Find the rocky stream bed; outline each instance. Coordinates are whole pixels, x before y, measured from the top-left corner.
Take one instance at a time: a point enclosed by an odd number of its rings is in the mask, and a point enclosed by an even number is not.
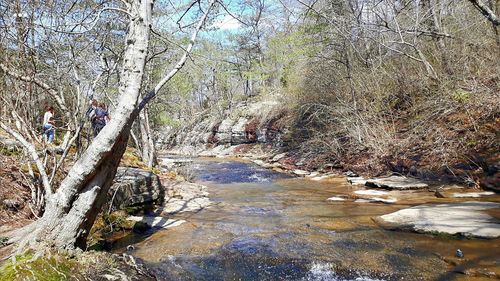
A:
[[[134,235],[114,245],[114,252],[125,252],[143,260],[160,280],[476,280],[486,280],[500,276],[499,256],[500,214],[500,196],[494,193],[469,190],[453,185],[437,186],[431,183],[417,182],[410,178],[369,179],[349,178],[326,173],[277,172],[272,163],[228,158],[199,158],[163,157],[165,166],[181,166],[194,176],[194,183],[170,183],[164,196],[165,204],[152,216],[130,218],[150,225],[158,230]]]

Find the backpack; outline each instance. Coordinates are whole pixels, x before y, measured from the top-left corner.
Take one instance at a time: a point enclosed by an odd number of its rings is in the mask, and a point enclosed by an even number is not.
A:
[[[94,118],[96,123],[100,123],[105,124],[105,118],[108,114],[106,110],[102,108],[99,107],[94,110],[95,114],[95,116]]]
[[[85,114],[85,115],[89,121],[94,122],[96,110],[98,108],[93,108],[91,105],[87,110]]]

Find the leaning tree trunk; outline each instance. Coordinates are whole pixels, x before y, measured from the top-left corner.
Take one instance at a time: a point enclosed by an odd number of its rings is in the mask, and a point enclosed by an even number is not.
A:
[[[110,122],[101,132],[71,169],[56,192],[48,198],[44,216],[24,230],[31,232],[21,240],[21,248],[27,243],[39,240],[49,241],[61,248],[85,247],[86,239],[94,221],[106,199],[107,195],[121,158],[126,148],[131,126],[139,111],[137,108],[148,47],[152,5],[152,0],[136,0],[131,2],[130,10],[131,20],[126,40],[126,46],[121,77],[121,85],[119,90],[121,99],[114,117]]]
[[[147,53],[152,7],[152,0],[133,0],[128,11],[131,19],[126,40],[126,47],[121,78],[121,86],[119,90],[121,101],[112,120],[101,132],[71,169],[56,192],[48,191],[46,210],[42,218],[17,233],[18,235],[26,234],[19,242],[20,250],[28,243],[42,241],[52,242],[56,247],[63,248],[85,247],[87,237],[96,217],[105,201],[120,160],[126,148],[132,124],[144,107],[158,92],[184,65],[193,47],[197,35],[217,0],[210,0],[209,5],[197,25],[183,56],[169,73],[138,103]]]

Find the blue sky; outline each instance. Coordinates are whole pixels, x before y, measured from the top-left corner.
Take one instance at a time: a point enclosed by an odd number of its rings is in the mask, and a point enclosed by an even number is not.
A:
[[[205,28],[199,36],[203,38],[211,38],[218,41],[225,40],[231,35],[235,35],[243,31],[246,27],[239,21],[249,16],[253,15],[254,10],[251,6],[257,2],[254,0],[224,0],[220,2],[224,4],[225,9],[219,5],[211,12],[210,19]],[[177,22],[192,1],[188,0],[164,0],[161,4],[171,8],[167,9],[174,12],[156,19],[164,25],[165,29],[170,31],[174,30],[178,30],[177,26]],[[278,29],[283,18],[280,18],[283,9],[282,0],[263,0],[266,7],[265,11],[262,15],[261,28],[266,30],[266,26],[272,25]],[[195,22],[199,19],[200,13],[197,4],[183,18],[181,25],[188,25]],[[203,0],[202,7],[206,7],[208,0]],[[189,29],[184,30],[185,35],[191,34]],[[183,34],[180,30],[174,33],[178,35]],[[285,0],[289,3],[293,3],[293,0]],[[295,5],[291,5],[286,9],[289,9]]]

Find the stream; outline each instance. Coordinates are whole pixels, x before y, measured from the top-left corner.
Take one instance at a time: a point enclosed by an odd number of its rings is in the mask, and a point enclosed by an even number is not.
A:
[[[414,205],[415,201],[401,202],[395,204],[340,202],[327,201],[329,197],[347,194],[353,189],[343,178],[321,181],[313,181],[271,171],[241,160],[213,159],[195,159],[192,167],[196,182],[207,186],[212,205],[196,213],[179,213],[171,218],[187,220],[183,225],[155,232],[139,241],[130,253],[148,263],[162,280],[421,280],[482,280],[486,277],[468,277],[455,271],[464,271],[455,267],[455,251],[460,248],[466,256],[470,267],[477,268],[486,267],[498,270],[499,256],[499,240],[461,239],[405,232],[383,230],[373,222],[371,218]],[[429,191],[423,191],[417,196],[421,202],[432,202],[434,196]]]

